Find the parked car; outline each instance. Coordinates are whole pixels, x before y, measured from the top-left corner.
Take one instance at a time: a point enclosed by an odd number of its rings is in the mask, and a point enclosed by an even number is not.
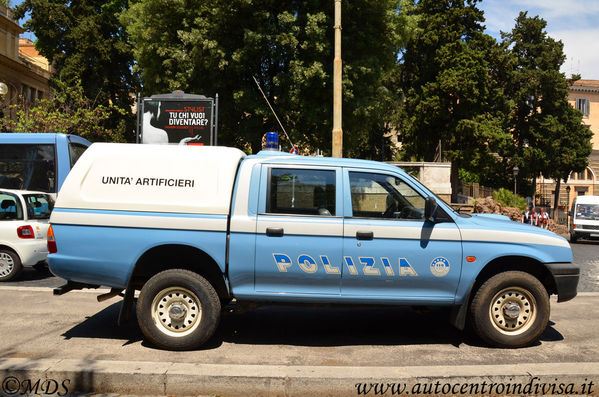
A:
[[[51,195],[43,192],[25,191],[2,189],[0,193],[0,281],[8,281],[18,277],[24,267],[31,267],[42,264],[46,261],[48,253],[46,239],[49,217],[54,205],[54,201]]]

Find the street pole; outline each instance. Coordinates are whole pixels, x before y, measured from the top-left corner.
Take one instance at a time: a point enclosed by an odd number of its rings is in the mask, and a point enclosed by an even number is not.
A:
[[[332,157],[343,157],[343,143],[342,120],[342,70],[341,47],[341,0],[335,0],[335,23],[334,27],[335,33],[335,52],[334,65],[333,88],[334,101],[333,106],[333,119],[332,142]]]
[[[516,203],[517,185],[517,176],[519,172],[519,170],[518,166],[514,166],[513,168],[514,184],[514,193],[513,206],[516,207]]]

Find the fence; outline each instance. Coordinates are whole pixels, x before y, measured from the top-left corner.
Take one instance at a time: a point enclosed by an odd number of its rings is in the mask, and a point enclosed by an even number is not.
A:
[[[463,182],[460,181],[458,188],[458,195],[465,196],[467,202],[469,201],[468,198],[476,199],[481,198],[492,196],[493,189],[488,187],[482,186],[479,183]]]

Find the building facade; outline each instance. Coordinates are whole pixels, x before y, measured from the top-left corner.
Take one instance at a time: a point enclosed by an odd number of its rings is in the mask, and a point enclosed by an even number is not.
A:
[[[49,88],[48,81],[52,73],[52,69],[47,60],[38,53],[30,40],[18,38],[24,31],[13,18],[11,9],[0,3],[0,81],[8,86],[8,92],[0,98],[0,112],[8,115],[10,105],[16,103],[20,97],[28,101],[34,101],[41,98],[47,98],[49,94]]]

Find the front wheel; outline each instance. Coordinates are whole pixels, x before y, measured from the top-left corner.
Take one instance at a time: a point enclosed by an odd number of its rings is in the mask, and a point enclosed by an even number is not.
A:
[[[509,271],[495,275],[482,284],[476,293],[470,307],[471,322],[474,330],[479,337],[492,346],[513,348],[526,346],[537,340],[544,331],[549,321],[550,308],[549,297],[545,287],[533,276],[527,273],[519,271]]]
[[[158,273],[146,282],[140,293],[137,305],[137,316],[139,325],[147,340],[159,347],[170,350],[186,350],[195,348],[206,342],[213,334],[220,320],[220,304],[219,297],[210,283],[198,274],[187,270],[177,269],[171,269]]]
[[[12,251],[4,249],[0,251],[0,282],[9,281],[17,277],[22,271],[22,264],[18,255]]]

